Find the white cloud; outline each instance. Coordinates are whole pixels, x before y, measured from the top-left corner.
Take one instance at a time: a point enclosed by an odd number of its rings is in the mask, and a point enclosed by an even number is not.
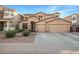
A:
[[[62,10],[56,12],[64,13],[74,11],[74,9],[66,9]]]
[[[59,9],[59,6],[52,6],[50,7],[51,11],[55,11],[58,7]]]
[[[73,12],[75,10],[73,9],[63,9],[65,10],[56,11],[60,13],[61,13],[60,17],[64,17],[65,16],[69,13]]]
[[[48,8],[44,9],[47,13],[54,13],[59,6],[57,5],[53,6],[49,6]]]

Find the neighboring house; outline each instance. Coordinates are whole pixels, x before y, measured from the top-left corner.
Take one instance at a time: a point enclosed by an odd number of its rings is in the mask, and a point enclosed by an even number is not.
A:
[[[0,4],[0,31],[12,29],[16,28],[15,27],[17,22],[19,22],[18,19],[19,21],[18,17],[18,13],[17,15],[16,10],[9,8],[4,7],[6,6],[1,6]]]
[[[70,26],[71,22],[70,21],[66,21],[66,20],[60,18],[60,13],[56,12],[52,14],[47,14],[40,12],[39,13],[33,14],[24,14],[25,18],[24,21],[20,22],[20,26],[19,24],[21,30],[22,29],[28,29],[33,31],[42,32],[70,32]]]
[[[79,32],[79,14],[74,14],[69,16],[68,16],[64,18],[66,20],[72,22],[71,25],[71,30],[70,28],[71,32]]]

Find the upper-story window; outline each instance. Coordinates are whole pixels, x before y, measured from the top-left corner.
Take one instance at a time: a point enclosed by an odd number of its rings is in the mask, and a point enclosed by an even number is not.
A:
[[[38,16],[40,21],[41,17],[42,18],[44,17],[41,15]]]
[[[27,17],[24,18],[27,19]]]
[[[42,15],[39,17],[42,18]]]
[[[3,16],[3,11],[0,11],[0,18],[4,17]]]
[[[10,14],[8,13],[10,12],[6,11],[4,12],[5,16],[8,16]]]
[[[77,15],[72,15],[72,23],[76,23],[77,21]]]
[[[0,14],[3,14],[3,11],[0,11]]]
[[[9,15],[14,16],[14,14],[12,13]]]

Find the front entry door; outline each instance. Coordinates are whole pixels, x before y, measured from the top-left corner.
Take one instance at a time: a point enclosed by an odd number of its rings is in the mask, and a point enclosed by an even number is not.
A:
[[[0,31],[3,31],[4,26],[4,22],[0,22]]]
[[[31,22],[31,29],[34,33],[36,28],[35,22]]]

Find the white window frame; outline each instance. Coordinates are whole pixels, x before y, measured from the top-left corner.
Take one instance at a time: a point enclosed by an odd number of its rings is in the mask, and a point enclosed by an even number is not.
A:
[[[72,15],[72,24],[76,23],[78,18],[77,19],[77,15]],[[73,19],[74,17],[75,19],[76,20]]]

